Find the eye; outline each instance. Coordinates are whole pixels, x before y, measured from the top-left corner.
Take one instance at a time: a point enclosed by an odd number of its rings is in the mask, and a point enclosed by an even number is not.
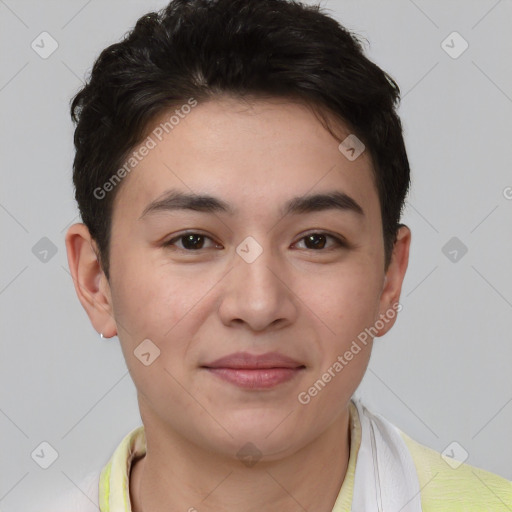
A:
[[[173,238],[163,244],[164,247],[169,247],[176,246],[176,242],[181,241],[181,246],[177,245],[178,249],[190,252],[196,251],[206,248],[204,247],[206,239],[213,242],[213,247],[222,247],[216,243],[209,237],[200,233],[192,232],[184,233]]]
[[[211,243],[210,248],[222,248],[222,246],[214,241],[211,237],[197,232],[187,232],[174,237],[163,244],[164,247],[175,248],[182,251],[189,252],[199,251],[209,247],[205,243],[210,240]],[[326,251],[338,248],[345,248],[349,245],[340,238],[324,232],[312,232],[301,238],[299,242],[305,241],[305,249],[317,251]],[[331,246],[328,245],[328,240],[332,240]]]
[[[306,249],[311,249],[316,251],[324,249],[326,250],[333,249],[337,247],[348,247],[347,243],[346,243],[341,239],[337,237],[324,232],[314,232],[308,234],[298,241],[300,242],[304,240],[306,245]],[[328,239],[334,240],[334,246],[329,247],[325,248]]]

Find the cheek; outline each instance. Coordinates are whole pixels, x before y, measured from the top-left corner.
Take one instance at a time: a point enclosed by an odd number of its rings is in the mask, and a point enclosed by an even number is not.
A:
[[[355,391],[364,375],[371,355],[372,339],[364,329],[373,324],[379,301],[378,277],[372,269],[371,265],[365,264],[361,257],[359,263],[344,268],[317,283],[320,286],[310,286],[308,294],[302,295],[308,299],[306,303],[318,325],[318,364],[305,384],[316,387],[310,391],[315,394],[317,388],[322,389],[322,382],[328,381],[316,405],[322,404],[326,407],[334,403],[345,403]],[[322,381],[315,385],[318,380]],[[315,293],[315,289],[320,291]]]
[[[143,394],[156,400],[169,400],[177,384],[172,375],[181,381],[181,375],[186,365],[187,355],[198,326],[205,322],[205,309],[209,306],[203,295],[215,283],[205,283],[200,279],[195,278],[190,272],[178,273],[167,265],[145,265],[131,256],[129,261],[117,266],[112,288],[114,315],[118,328],[118,332],[124,357],[136,386]],[[147,367],[135,356],[143,341],[149,339],[157,348],[151,349],[160,355]]]
[[[305,302],[310,310],[317,318],[321,319],[327,338],[336,340],[333,349],[341,349],[372,323],[378,310],[380,296],[378,282],[379,278],[370,266],[361,264],[343,268],[338,272],[324,276],[312,284],[311,280],[304,288],[300,296],[307,298]]]
[[[166,404],[172,403],[181,408],[185,408],[189,405],[183,396],[183,390],[178,383],[183,380],[181,375],[182,365],[176,366],[176,361],[184,361],[189,335],[183,331],[190,328],[188,313],[197,302],[197,297],[184,280],[175,276],[162,276],[153,269],[139,265],[132,259],[133,266],[126,265],[122,268],[124,276],[112,290],[114,314],[118,327],[118,335],[121,341],[121,348],[128,368],[138,391],[152,408],[159,410]]]
[[[115,317],[120,324],[121,330],[125,330],[132,337],[154,337],[157,343],[164,342],[169,331],[194,308],[203,294],[201,284],[186,273],[179,273],[168,265],[160,263],[152,264],[142,257],[137,258],[135,254],[130,254],[130,258],[120,260],[113,278],[112,295]]]

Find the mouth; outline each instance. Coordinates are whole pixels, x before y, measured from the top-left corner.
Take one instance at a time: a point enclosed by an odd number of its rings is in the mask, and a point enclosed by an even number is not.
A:
[[[269,389],[289,381],[297,376],[301,371],[305,369],[305,365],[291,358],[275,352],[259,355],[255,355],[244,352],[238,352],[222,358],[202,366],[201,367],[216,377],[224,381],[245,389]]]

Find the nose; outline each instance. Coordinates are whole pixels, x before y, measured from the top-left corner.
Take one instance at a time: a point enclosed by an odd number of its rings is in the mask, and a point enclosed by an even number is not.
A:
[[[244,325],[254,331],[259,331],[280,329],[293,323],[297,319],[299,301],[292,289],[290,281],[290,270],[285,268],[285,263],[270,249],[264,249],[255,260],[245,257],[243,251],[239,251],[235,256],[234,267],[223,281],[222,295],[218,312],[223,323],[228,326]]]

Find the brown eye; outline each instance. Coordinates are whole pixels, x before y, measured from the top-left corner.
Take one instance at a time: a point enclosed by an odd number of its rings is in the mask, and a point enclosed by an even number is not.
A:
[[[211,238],[203,234],[190,232],[190,233],[183,234],[179,235],[164,243],[164,247],[169,247],[176,246],[177,249],[190,252],[197,251],[205,248],[205,242],[208,240],[213,241]],[[181,245],[175,243],[180,242],[181,240]],[[213,244],[217,246],[219,245]]]
[[[186,249],[197,250],[195,249],[200,249],[203,247],[205,239],[202,235],[194,234],[190,234],[181,237],[183,247]]]
[[[305,242],[306,249],[315,250],[321,250],[325,249],[329,239],[334,241],[334,246],[328,247],[327,246],[327,250],[332,249],[338,247],[346,247],[346,244],[340,239],[334,236],[325,233],[319,232],[311,233],[303,237],[300,241],[304,240]]]

